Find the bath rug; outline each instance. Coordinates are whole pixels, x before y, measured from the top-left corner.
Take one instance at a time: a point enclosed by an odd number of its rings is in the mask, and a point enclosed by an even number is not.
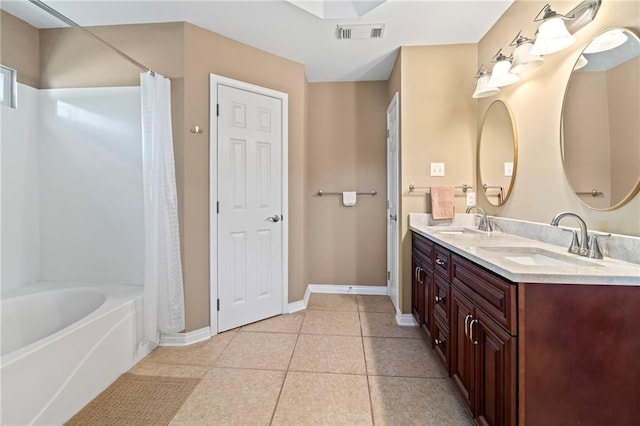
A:
[[[126,373],[121,376],[109,387],[88,404],[65,424],[71,426],[90,426],[145,425],[168,425],[169,423],[201,380],[196,378],[184,378],[135,375],[130,373]]]

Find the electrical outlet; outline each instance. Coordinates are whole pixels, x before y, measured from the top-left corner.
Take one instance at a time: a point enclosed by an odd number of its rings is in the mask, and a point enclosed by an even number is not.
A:
[[[513,162],[505,162],[504,165],[504,176],[507,177],[511,177],[513,174]]]
[[[432,163],[434,162],[430,163],[431,167],[431,171],[430,175],[433,176],[445,176],[445,163]]]

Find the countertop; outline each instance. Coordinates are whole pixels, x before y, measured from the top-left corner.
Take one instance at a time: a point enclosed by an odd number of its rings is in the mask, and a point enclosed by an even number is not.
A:
[[[477,231],[474,226],[463,224],[455,226],[430,226],[420,223],[411,223],[409,229],[461,256],[513,282],[530,283],[585,284],[627,285],[640,286],[640,265],[610,258],[592,259],[567,252],[567,248],[499,231],[488,233]],[[548,263],[554,263],[557,258],[559,264],[531,265],[524,264],[531,256],[543,255],[539,258]],[[465,232],[458,234],[446,232]]]

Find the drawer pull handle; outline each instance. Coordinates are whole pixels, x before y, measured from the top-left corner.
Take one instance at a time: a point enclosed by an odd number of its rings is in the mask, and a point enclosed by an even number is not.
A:
[[[473,319],[472,315],[470,314],[468,314],[465,318],[464,322],[465,332],[465,337],[466,335],[469,339],[468,323],[469,319]]]
[[[478,343],[477,339],[475,339],[474,334],[474,325],[479,322],[478,321],[477,319],[473,319],[470,323],[469,325],[470,333],[470,340],[474,343],[472,344],[477,345]]]
[[[447,265],[445,264],[447,263],[443,260],[439,258],[436,258],[436,264],[440,265],[441,266]]]

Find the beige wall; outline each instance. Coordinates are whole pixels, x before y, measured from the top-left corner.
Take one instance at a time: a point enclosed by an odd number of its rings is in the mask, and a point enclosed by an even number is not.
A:
[[[0,63],[10,68],[17,70],[17,81],[26,85],[37,88],[41,87],[40,86],[39,34],[38,30],[25,22],[0,9]]]
[[[628,27],[637,29],[640,21],[640,9],[636,1],[604,1],[596,19],[576,34],[576,43],[564,51],[544,57],[544,65],[521,76],[519,83],[502,89],[497,96],[479,101],[478,117],[482,117],[492,100],[501,99],[508,103],[514,113],[519,135],[519,159],[517,176],[511,197],[503,207],[492,207],[483,201],[489,212],[500,216],[548,223],[560,211],[572,211],[582,216],[591,229],[640,236],[640,197],[637,196],[622,208],[609,212],[594,211],[584,206],[573,193],[565,178],[560,153],[560,116],[566,84],[574,64],[582,49],[592,37],[609,27]],[[521,28],[528,37],[534,34],[538,24],[531,21],[546,2],[517,0],[481,40],[478,46],[478,64],[487,62],[499,48],[505,47]],[[561,1],[553,3],[553,8],[561,13],[566,13],[577,4],[573,1]]]
[[[452,185],[470,184],[474,183],[474,151],[477,135],[477,103],[471,96],[474,83],[473,77],[477,65],[476,44],[460,44],[456,45],[402,47],[401,54],[401,180],[400,184],[401,202],[400,233],[402,240],[401,247],[402,289],[401,300],[402,312],[411,313],[411,236],[408,230],[408,214],[430,212],[430,203],[424,191],[408,192],[409,183],[419,186]],[[445,177],[430,177],[430,162],[445,162]],[[456,190],[455,212],[465,212],[466,199],[462,191]]]
[[[309,84],[309,137],[308,150],[309,166],[305,197],[307,198],[307,217],[305,228],[307,266],[309,283],[322,284],[365,285],[386,286],[386,109],[388,105],[386,81],[369,82],[317,83]],[[337,192],[352,190],[366,192],[375,190],[379,193],[375,196],[358,195],[356,207],[342,207],[340,196],[315,196],[319,189]]]
[[[611,160],[612,164],[611,177],[612,199],[614,203],[623,199],[638,181],[640,176],[640,56],[636,57],[607,71],[607,91],[609,98],[610,143],[611,151]]]
[[[611,169],[609,120],[606,76],[605,72],[578,72],[572,75],[570,84],[566,92],[565,109],[563,117],[563,130],[564,164],[566,175],[574,190],[583,194],[577,194],[586,203],[596,208],[608,208],[611,204]],[[604,193],[604,197],[592,197],[588,192],[594,189]]]
[[[289,100],[289,212],[284,214],[289,227],[289,302],[301,300],[306,289],[305,272],[304,216],[305,206],[305,149],[307,82],[303,66],[299,64],[227,38],[190,24],[185,24],[185,100],[184,161],[181,171],[184,180],[181,195],[184,208],[182,229],[185,289],[185,302],[187,310],[187,332],[209,325],[209,196],[209,72],[287,93]],[[197,124],[205,131],[197,136],[188,130]]]

